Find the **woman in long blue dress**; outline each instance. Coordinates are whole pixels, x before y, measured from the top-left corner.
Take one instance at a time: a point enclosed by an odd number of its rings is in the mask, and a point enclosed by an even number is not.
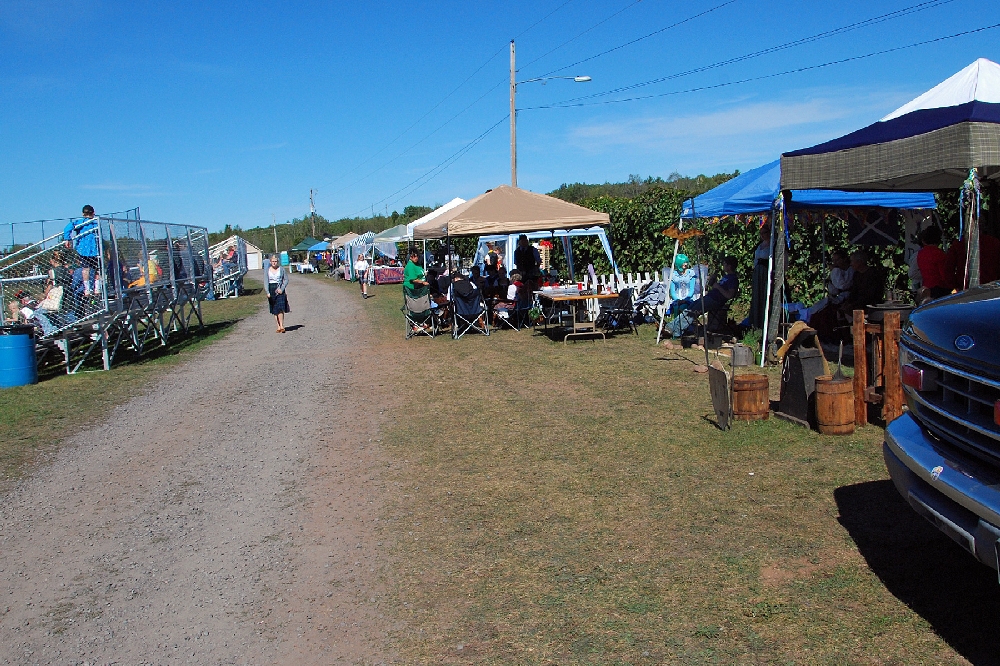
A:
[[[285,329],[283,325],[284,314],[290,312],[286,291],[288,282],[288,275],[280,265],[279,257],[273,254],[270,259],[270,266],[266,269],[265,273],[270,313],[276,317],[277,333],[284,333]]]

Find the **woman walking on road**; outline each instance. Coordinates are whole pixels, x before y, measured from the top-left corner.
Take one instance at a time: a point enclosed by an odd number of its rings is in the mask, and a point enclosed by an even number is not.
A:
[[[368,292],[368,276],[369,264],[364,253],[361,253],[355,262],[354,267],[355,273],[360,284],[363,299],[367,299],[369,295]]]
[[[285,329],[283,325],[284,314],[290,312],[286,292],[289,277],[281,266],[277,255],[271,255],[270,264],[266,271],[267,292],[270,312],[276,319],[278,333],[284,333]]]

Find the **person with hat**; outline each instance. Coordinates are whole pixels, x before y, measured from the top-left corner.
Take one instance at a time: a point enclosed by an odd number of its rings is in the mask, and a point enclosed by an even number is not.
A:
[[[82,218],[69,221],[64,229],[63,238],[66,248],[74,247],[81,260],[85,296],[89,296],[92,292],[90,278],[91,273],[95,274],[94,292],[98,292],[97,273],[99,266],[99,242],[98,235],[99,223],[93,207],[89,204],[82,207]]]

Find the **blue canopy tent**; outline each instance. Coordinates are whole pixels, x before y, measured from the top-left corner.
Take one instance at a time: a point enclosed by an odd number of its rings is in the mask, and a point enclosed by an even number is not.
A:
[[[313,245],[308,248],[309,252],[322,252],[330,249],[330,241],[325,240],[317,243]]]
[[[936,203],[933,193],[924,192],[856,192],[816,189],[792,190],[789,197],[783,197],[781,189],[781,160],[775,160],[769,164],[750,170],[699,196],[685,201],[682,209],[680,227],[685,219],[710,218],[739,215],[769,214],[771,222],[772,251],[769,258],[768,277],[769,289],[764,314],[764,327],[761,351],[761,366],[764,362],[767,339],[773,340],[777,333],[777,321],[781,306],[781,291],[784,282],[783,269],[784,244],[776,240],[787,233],[786,217],[797,210],[828,210],[852,208],[919,209],[935,209]],[[774,276],[775,254],[780,258],[780,275]],[[779,218],[781,233],[775,234],[775,222]],[[675,242],[674,261],[679,249],[679,242]],[[675,268],[672,260],[670,270]]]
[[[559,238],[562,243],[571,280],[575,280],[575,270],[573,262],[571,241],[573,237],[597,236],[599,239],[612,267],[613,273],[618,274],[617,267],[606,232],[602,227],[595,227],[566,230],[560,229],[549,231],[537,231],[525,233],[529,240],[555,238]],[[483,267],[487,251],[486,242],[503,243],[505,255],[511,261],[520,234],[498,234],[492,235],[480,236],[474,264]]]
[[[685,201],[681,215],[681,219],[711,218],[735,215],[769,213],[781,195],[781,164],[779,159],[768,164],[748,171],[697,197]],[[856,192],[821,190],[792,190],[791,195],[791,210],[838,209],[861,207],[872,207],[906,209],[932,209],[936,207],[934,195],[928,192],[915,193],[905,192]]]

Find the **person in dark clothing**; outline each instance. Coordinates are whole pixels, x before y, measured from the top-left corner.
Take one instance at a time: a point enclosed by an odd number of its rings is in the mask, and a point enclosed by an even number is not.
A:
[[[519,236],[517,248],[514,253],[514,263],[515,267],[521,274],[526,287],[532,292],[537,290],[540,284],[541,272],[540,273],[541,259],[540,254],[537,249],[531,246],[526,235],[523,234]]]
[[[883,303],[885,295],[885,274],[877,268],[869,265],[869,254],[863,250],[858,250],[851,254],[851,266],[855,271],[849,298],[841,306],[841,311],[849,315],[854,310],[863,309],[870,306]]]
[[[934,299],[942,298],[950,292],[950,281],[946,273],[947,254],[939,247],[943,235],[938,227],[932,225],[923,230],[920,234],[921,249],[917,254],[917,264],[921,275],[922,285],[921,303]]]

